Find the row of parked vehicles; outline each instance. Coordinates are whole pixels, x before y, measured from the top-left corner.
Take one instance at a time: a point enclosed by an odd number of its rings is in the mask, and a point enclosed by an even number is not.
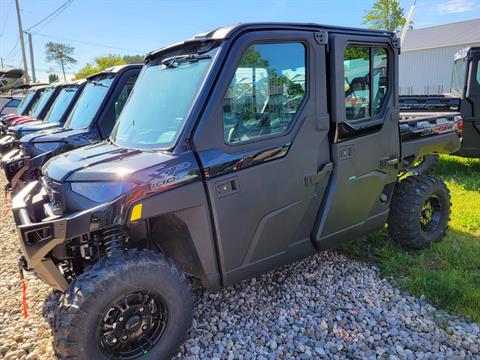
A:
[[[247,24],[217,29],[147,54],[143,65],[129,65],[112,68],[81,81],[30,89],[15,115],[3,118],[2,163],[12,197],[12,208],[22,246],[21,271],[32,270],[45,282],[63,293],[54,321],[54,348],[58,357],[77,359],[138,358],[169,359],[186,338],[193,316],[192,288],[218,289],[385,226],[387,222],[390,236],[401,245],[419,250],[444,237],[450,214],[450,195],[442,180],[427,175],[403,176],[416,160],[429,153],[455,153],[461,146],[461,115],[457,113],[431,114],[400,113],[398,90],[398,39],[390,32],[303,24]]]

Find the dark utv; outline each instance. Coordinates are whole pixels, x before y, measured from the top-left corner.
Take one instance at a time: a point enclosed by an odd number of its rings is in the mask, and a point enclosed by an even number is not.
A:
[[[142,65],[137,64],[113,67],[88,78],[84,89],[71,110],[63,127],[31,133],[21,138],[19,148],[8,153],[2,158],[2,164],[8,184],[8,189],[17,191],[31,180],[38,179],[42,165],[53,156],[65,152],[106,139],[109,135],[121,111],[140,72]]]
[[[454,155],[465,157],[480,158],[480,47],[468,47],[458,51],[454,58],[452,76],[451,89],[449,93],[439,96],[418,95],[400,96],[400,109],[407,114],[416,114],[416,116],[429,116],[438,117],[440,116],[461,118],[460,127],[462,140],[461,147]],[[411,170],[416,173],[429,172],[438,160],[438,154],[427,154],[418,158]]]
[[[55,352],[60,358],[83,359],[132,358],[169,359],[185,339],[193,318],[191,285],[214,290],[325,249],[389,224],[390,237],[401,244],[417,250],[443,238],[450,213],[449,191],[437,177],[413,176],[399,182],[398,176],[404,162],[415,158],[419,152],[438,147],[440,151],[457,151],[460,144],[455,131],[417,131],[413,122],[412,131],[399,129],[398,92],[398,38],[388,32],[302,24],[251,24],[218,29],[149,54],[140,77],[108,141],[54,157],[43,168],[43,178],[26,186],[13,200],[13,210],[24,252],[23,264],[51,286],[65,292],[54,319]]]
[[[24,136],[31,133],[44,130],[62,127],[73,105],[83,89],[86,80],[79,80],[79,81],[64,83],[56,85],[57,91],[58,93],[52,101],[48,108],[45,109],[45,115],[41,118],[37,118],[35,122],[33,119],[24,123],[12,126],[6,131],[6,135],[0,139],[0,154],[4,155],[7,152],[19,146],[19,140]]]

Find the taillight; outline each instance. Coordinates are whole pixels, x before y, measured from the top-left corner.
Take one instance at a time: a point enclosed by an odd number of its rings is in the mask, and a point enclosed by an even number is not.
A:
[[[457,130],[461,132],[463,132],[463,126],[464,126],[462,117],[460,116],[455,116],[454,119],[456,123]]]

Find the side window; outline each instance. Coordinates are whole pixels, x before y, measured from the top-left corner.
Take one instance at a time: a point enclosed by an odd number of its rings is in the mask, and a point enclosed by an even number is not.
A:
[[[117,119],[121,112],[132,90],[134,85],[137,78],[137,75],[129,77],[125,84],[116,101],[115,102],[115,120]]]
[[[479,86],[480,84],[480,59],[477,61],[476,80]]]
[[[21,101],[18,99],[12,99],[4,106],[7,107],[18,107],[18,105],[19,105]]]
[[[388,51],[384,48],[373,48],[357,46],[347,46],[344,55],[344,83],[346,120],[354,122],[360,120],[366,120],[380,113],[388,91]]]
[[[388,54],[385,48],[374,48],[373,61],[373,102],[374,116],[380,113],[383,104],[387,93],[388,87]]]
[[[345,48],[344,59],[344,76],[346,119],[349,120],[356,120],[370,117],[370,53],[369,48],[349,46]]]
[[[287,131],[305,95],[306,83],[306,66],[305,61],[306,53],[305,46],[301,43],[278,43],[276,44],[256,44],[251,46],[245,51],[225,96],[223,104],[224,122],[224,136],[226,143],[232,144],[251,140],[274,134],[280,134]]]

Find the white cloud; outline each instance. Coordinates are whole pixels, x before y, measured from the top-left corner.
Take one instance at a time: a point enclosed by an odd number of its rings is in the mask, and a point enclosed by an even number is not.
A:
[[[470,0],[449,0],[445,2],[437,5],[437,9],[440,14],[462,13],[465,12],[473,10],[475,7],[474,1]]]

